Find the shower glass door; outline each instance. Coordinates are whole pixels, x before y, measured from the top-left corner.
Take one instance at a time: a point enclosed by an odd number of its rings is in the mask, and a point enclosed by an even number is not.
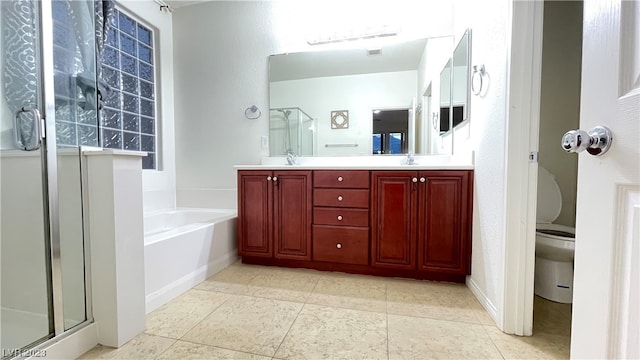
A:
[[[0,63],[3,85],[0,89],[0,194],[1,198],[0,217],[0,317],[0,347],[3,351],[2,357],[12,357],[14,349],[25,348],[31,344],[51,337],[54,333],[52,310],[48,209],[45,159],[46,155],[45,145],[40,138],[41,125],[40,120],[44,108],[41,65],[42,59],[39,49],[39,10],[36,2],[0,1],[0,7],[2,63]]]
[[[58,335],[88,320],[86,263],[83,228],[81,166],[80,145],[98,146],[98,81],[95,19],[100,2],[73,0],[38,1],[34,0],[0,1],[0,50],[2,54],[0,65],[2,84],[0,88],[0,259],[1,289],[0,345],[2,358],[18,355],[6,349],[27,348]]]

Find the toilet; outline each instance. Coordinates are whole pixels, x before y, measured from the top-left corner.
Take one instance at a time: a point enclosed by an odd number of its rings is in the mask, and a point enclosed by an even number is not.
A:
[[[561,212],[562,202],[562,196],[554,175],[539,165],[538,176],[537,207],[535,262],[535,271],[534,290],[535,294],[549,300],[561,303],[571,303],[573,292],[573,265],[575,245],[575,228],[563,225],[553,224]]]

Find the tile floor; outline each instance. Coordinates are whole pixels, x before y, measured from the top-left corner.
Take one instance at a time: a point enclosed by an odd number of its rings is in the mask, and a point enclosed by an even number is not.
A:
[[[83,355],[81,359],[344,359],[532,359],[569,358],[571,306],[535,298],[534,337],[520,337],[507,335],[498,330],[491,319],[465,285],[315,271],[248,265],[237,262],[147,316],[146,331],[119,349],[98,346]]]

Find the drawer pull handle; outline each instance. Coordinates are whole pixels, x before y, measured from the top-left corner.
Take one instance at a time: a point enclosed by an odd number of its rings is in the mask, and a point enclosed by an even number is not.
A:
[[[343,198],[340,194],[337,198],[338,201],[343,201]]]
[[[341,176],[340,175],[337,179],[338,182],[342,182],[343,181],[343,177]]]
[[[336,248],[341,249],[342,248],[342,244],[341,243],[337,243],[336,246]]]
[[[343,216],[342,215],[338,215],[337,218],[338,221],[342,221],[343,220]]]

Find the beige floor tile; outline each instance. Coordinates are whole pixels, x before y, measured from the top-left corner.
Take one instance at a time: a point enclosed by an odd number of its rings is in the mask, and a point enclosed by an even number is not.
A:
[[[308,303],[327,306],[379,312],[386,312],[386,284],[378,279],[366,276],[357,276],[342,274],[337,275],[326,276],[319,279],[313,292],[307,301]]]
[[[303,308],[274,357],[284,359],[387,359],[387,343],[386,314],[347,309],[343,309],[306,304]]]
[[[567,336],[571,336],[571,304],[564,304],[558,303],[535,296],[534,301],[534,311],[533,315],[534,319],[534,325],[533,329],[534,335],[539,333]]]
[[[478,323],[483,325],[497,327],[497,325],[495,321],[490,315],[484,308],[480,308],[480,309],[473,310],[478,319]]]
[[[267,267],[243,264],[238,262],[230,266],[215,274],[196,286],[197,289],[213,291],[236,294],[242,294],[246,291],[247,285],[254,277],[265,271],[272,271]]]
[[[174,360],[178,359],[183,360],[200,360],[205,359],[228,360],[267,360],[271,358],[252,354],[214,347],[212,346],[196,344],[182,341],[178,341],[174,344],[157,358],[157,360]]]
[[[319,276],[313,272],[295,269],[290,269],[286,270],[272,271],[255,276],[247,285],[244,293],[245,295],[269,298],[288,301],[305,302],[314,288],[318,280]]]
[[[548,334],[536,334],[534,328],[534,336],[526,337],[505,334],[495,327],[484,326],[487,332],[505,359],[568,359],[570,350],[570,337]]]
[[[501,355],[481,325],[395,315],[389,314],[388,319],[389,359],[502,359]]]
[[[387,283],[387,313],[392,314],[414,316],[445,320],[465,322],[478,324],[482,323],[477,313],[482,308],[473,295],[464,284],[443,283],[423,281],[401,280],[396,279]]]
[[[303,305],[302,303],[292,302],[261,298],[234,295],[184,336],[182,340],[240,351],[269,356],[273,355],[295,319]]]
[[[154,359],[171,346],[176,340],[155,336],[149,335],[142,333],[118,349],[102,346],[98,346],[83,355],[78,359],[134,359],[139,360]]]
[[[229,298],[231,294],[220,293],[202,290],[192,289],[182,295],[147,315],[146,320],[146,328],[145,332],[149,334],[179,339],[198,323],[201,321]]]

